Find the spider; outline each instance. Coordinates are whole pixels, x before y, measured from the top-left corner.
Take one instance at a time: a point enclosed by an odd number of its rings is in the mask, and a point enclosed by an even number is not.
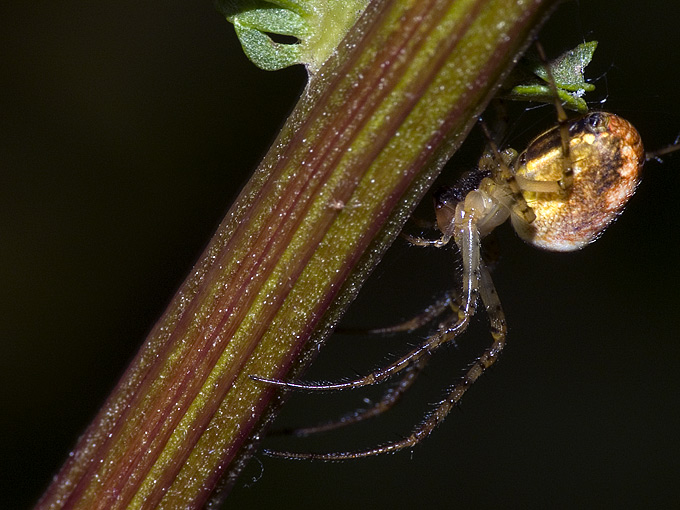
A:
[[[481,299],[489,320],[492,343],[469,367],[463,377],[449,389],[446,397],[403,439],[359,451],[323,453],[297,453],[265,450],[266,454],[283,458],[331,461],[368,457],[412,447],[426,437],[440,424],[469,388],[498,358],[506,342],[506,320],[488,268],[481,255],[481,239],[509,218],[517,234],[526,242],[542,249],[563,252],[578,250],[596,240],[617,217],[636,189],[646,155],[639,134],[629,122],[611,113],[593,111],[570,121],[559,101],[555,100],[558,121],[556,126],[535,138],[520,155],[512,149],[500,151],[484,126],[490,149],[480,158],[477,170],[467,174],[457,186],[446,188],[435,196],[436,224],[442,236],[434,240],[405,235],[412,245],[441,248],[455,242],[462,260],[462,287],[459,292],[451,292],[413,319],[400,325],[375,331],[381,333],[413,330],[450,310],[450,315],[439,326],[438,331],[415,348],[386,366],[353,380],[331,384],[322,384],[278,381],[252,376],[256,380],[286,388],[322,391],[350,389],[380,383],[400,373],[405,375],[374,407],[348,415],[336,422],[296,431],[299,436],[347,425],[380,413],[390,407],[409,386],[435,350],[459,336],[468,326]],[[554,81],[548,70],[553,96],[558,97]]]

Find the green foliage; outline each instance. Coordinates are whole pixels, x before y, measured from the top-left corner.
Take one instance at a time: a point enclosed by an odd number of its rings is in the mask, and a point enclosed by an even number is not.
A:
[[[246,55],[257,66],[266,70],[276,70],[296,64],[305,64],[312,73],[327,59],[366,6],[367,0],[216,0],[216,7],[233,25]],[[296,41],[288,42],[278,42],[272,35],[295,37]]]
[[[584,74],[584,69],[591,61],[598,41],[591,41],[579,45],[575,48],[566,52],[548,63],[558,91],[558,95],[565,108],[584,113],[588,111],[587,103],[581,98],[585,93],[595,89],[594,85],[585,81]],[[502,96],[506,99],[552,103],[555,99],[549,83],[549,78],[543,62],[536,56],[528,56],[520,65],[518,70],[512,75],[514,85]]]

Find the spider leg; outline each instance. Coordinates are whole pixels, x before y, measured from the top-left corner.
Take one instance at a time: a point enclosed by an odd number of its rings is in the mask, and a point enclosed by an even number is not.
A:
[[[308,460],[337,461],[369,457],[394,452],[414,446],[428,436],[446,417],[455,405],[459,403],[462,397],[469,388],[498,358],[505,344],[506,334],[506,325],[504,315],[488,269],[479,260],[479,234],[471,220],[470,224],[458,242],[463,254],[464,273],[464,295],[469,296],[465,301],[470,305],[461,307],[461,313],[474,313],[474,298],[479,292],[489,317],[493,342],[469,368],[463,378],[449,390],[448,395],[406,438],[362,451],[322,453],[300,453],[263,450],[266,455],[293,460]]]
[[[452,235],[448,234],[443,234],[440,238],[433,240],[423,238],[414,236],[408,234],[402,233],[401,235],[411,244],[415,246],[424,247],[434,246],[439,248],[444,246],[450,242]]]
[[[420,313],[410,319],[394,325],[380,328],[366,329],[347,329],[339,328],[337,332],[344,333],[356,334],[389,335],[402,332],[412,332],[424,326],[440,316],[449,309],[453,309],[454,313],[457,313],[458,306],[452,292],[447,292],[446,294],[427,307]]]
[[[655,151],[647,152],[645,155],[645,161],[649,161],[654,160],[658,162],[663,163],[661,156],[680,150],[680,134],[676,139],[673,144],[667,146],[662,148]]]
[[[547,59],[544,49],[540,43],[536,41],[536,46],[539,56],[543,63],[554,100],[555,107],[557,112],[557,119],[560,131],[560,135],[562,151],[562,157],[564,162],[562,178],[558,182],[560,189],[564,192],[568,191],[571,187],[573,183],[573,169],[571,161],[570,148],[570,140],[568,124],[568,117],[560,101],[557,88],[551,68],[547,63]]]
[[[560,101],[552,70],[548,63],[542,46],[537,41],[536,46],[540,58],[544,64],[548,82],[553,95],[560,135],[562,167],[562,176],[557,180],[533,180],[518,174],[510,168],[511,160],[500,152],[485,123],[480,122],[491,149],[492,161],[487,157],[482,157],[479,165],[491,171],[495,181],[504,182],[509,192],[508,197],[503,197],[503,193],[494,193],[497,199],[514,213],[513,221],[527,225],[533,222],[535,218],[535,213],[527,203],[522,192],[567,194],[573,185],[574,177],[574,171],[570,148],[569,119]]]
[[[391,409],[401,398],[404,393],[410,388],[429,360],[430,355],[427,355],[405,369],[406,375],[384,393],[380,400],[374,403],[371,407],[364,409],[358,409],[335,420],[309,427],[304,427],[272,432],[278,435],[294,435],[300,437],[304,437],[314,434],[333,430],[377,416]],[[443,313],[449,307],[453,310],[457,318],[458,306],[452,296],[453,292],[449,292],[419,315],[406,322],[390,327],[372,330],[366,330],[365,333],[372,334],[389,334],[403,331],[410,332],[426,324]],[[448,329],[450,322],[445,322],[439,325],[440,331]]]
[[[448,302],[457,314],[459,320],[447,322],[436,334],[429,337],[420,345],[387,366],[376,369],[371,373],[357,379],[335,383],[314,383],[292,382],[258,376],[250,375],[253,380],[288,389],[295,389],[311,391],[333,391],[357,388],[377,384],[392,377],[423,357],[429,354],[443,344],[452,340],[466,329],[473,314],[477,297],[476,293],[471,293],[469,287],[463,289],[463,308],[457,308],[452,300]],[[418,246],[429,246],[442,247],[446,245],[454,235],[454,229],[452,224],[439,240],[429,240],[403,234],[411,243]],[[476,228],[473,228],[476,239],[476,267],[479,267],[479,233]],[[476,281],[479,276],[475,276]],[[470,219],[466,221],[474,221]]]
[[[335,383],[291,382],[251,375],[250,378],[257,381],[289,389],[295,389],[311,391],[333,391],[357,388],[381,383],[397,374],[412,364],[429,355],[440,346],[452,340],[464,331],[469,324],[470,318],[474,312],[474,305],[467,304],[458,311],[458,320],[449,324],[445,323],[444,327],[435,334],[429,337],[418,346],[385,367],[381,367],[366,375],[352,380]],[[465,309],[465,314],[460,310]]]
[[[300,437],[304,437],[314,434],[333,430],[377,416],[392,408],[400,399],[405,392],[410,388],[429,360],[428,354],[405,369],[406,375],[384,393],[380,400],[374,403],[370,408],[358,409],[339,418],[319,425],[271,432],[270,434],[283,435],[294,435]],[[445,312],[448,308],[452,309],[457,318],[458,306],[452,292],[447,292],[444,296],[428,307],[421,313],[409,320],[393,326],[369,330],[346,330],[341,332],[348,333],[377,334],[383,335],[404,332],[410,332],[420,328]],[[439,330],[446,330],[451,322],[450,320],[439,325]]]
[[[513,194],[513,201],[518,201],[519,207],[514,205],[513,212],[528,207],[520,191],[540,193],[555,193],[566,194],[572,186],[574,178],[574,172],[570,149],[569,119],[560,101],[558,91],[550,65],[548,65],[544,50],[541,44],[536,41],[536,46],[539,56],[543,63],[548,78],[548,82],[554,99],[554,104],[557,114],[557,120],[559,129],[562,154],[562,177],[556,181],[544,180],[532,180],[512,172],[512,177],[509,181],[503,168],[501,173],[508,183]],[[530,219],[525,215],[519,213],[519,219],[525,222],[532,223]],[[491,140],[490,144],[494,152],[498,154],[498,149]],[[483,126],[487,133],[487,129]]]
[[[283,430],[274,434],[285,434],[294,435],[298,437],[304,437],[315,434],[334,430],[378,416],[392,408],[401,398],[404,394],[413,384],[426,365],[429,360],[430,356],[425,356],[417,362],[412,364],[405,370],[406,375],[395,384],[390,387],[377,402],[373,403],[370,407],[353,411],[337,419],[314,426]]]
[[[443,344],[452,340],[467,328],[471,318],[474,314],[478,296],[481,267],[481,236],[476,224],[483,221],[497,208],[489,203],[488,195],[480,190],[469,192],[464,201],[456,206],[456,226],[450,226],[446,229],[456,234],[455,240],[461,254],[463,269],[463,285],[461,293],[461,305],[457,311],[458,320],[452,323],[428,338],[420,345],[387,366],[376,369],[371,373],[353,380],[335,383],[316,383],[290,382],[251,375],[250,379],[288,389],[298,389],[310,391],[334,391],[361,387],[376,384],[388,379],[436,349]]]
[[[448,322],[435,334],[429,337],[421,344],[385,367],[381,367],[366,375],[352,380],[335,383],[291,382],[251,375],[250,379],[288,389],[295,389],[311,391],[333,391],[357,388],[377,384],[390,378],[403,370],[413,363],[430,354],[443,344],[452,340],[467,329],[470,319],[474,314],[477,298],[477,288],[479,277],[480,253],[480,238],[478,230],[472,224],[475,220],[471,217],[466,220],[470,225],[465,230],[469,233],[458,243],[461,251],[468,250],[463,255],[463,259],[467,259],[474,269],[471,274],[464,275],[462,306],[455,306],[453,301],[448,302],[457,314],[457,320]],[[437,246],[436,241],[427,241],[427,245],[433,245]]]
[[[502,202],[504,206],[524,222],[529,223],[533,222],[535,218],[535,214],[529,206],[523,196],[520,184],[517,180],[515,173],[510,168],[510,164],[512,160],[516,159],[516,152],[510,153],[501,153],[493,139],[485,123],[480,120],[480,125],[487,139],[487,143],[491,150],[491,153],[480,158],[479,164],[480,168],[490,171],[492,175],[492,179],[486,181],[485,185],[488,186],[498,182],[505,183],[506,193],[502,193],[499,188],[497,192],[493,193],[497,200]]]

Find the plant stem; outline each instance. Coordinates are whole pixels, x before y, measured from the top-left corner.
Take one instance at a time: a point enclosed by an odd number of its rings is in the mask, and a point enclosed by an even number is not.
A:
[[[319,343],[326,337],[442,167],[461,142],[555,0],[375,0],[333,56],[317,72],[272,147],[113,392],[41,500],[37,508],[201,508],[227,473],[223,489],[231,484],[253,450],[278,401],[274,389],[250,379],[249,374],[281,379],[300,372]]]

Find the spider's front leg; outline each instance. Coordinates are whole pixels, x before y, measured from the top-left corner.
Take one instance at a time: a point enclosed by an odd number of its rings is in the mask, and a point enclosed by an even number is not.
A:
[[[429,355],[408,367],[405,371],[405,375],[395,384],[391,385],[378,400],[372,403],[366,408],[357,409],[338,418],[316,425],[291,429],[285,429],[278,432],[279,434],[303,437],[339,429],[380,415],[388,411],[397,404],[400,399],[413,384],[426,365],[429,360]],[[275,456],[286,458],[286,452],[274,452],[269,449],[268,454]]]
[[[463,378],[449,390],[448,395],[406,438],[361,451],[322,453],[303,453],[264,451],[270,455],[289,459],[335,461],[368,457],[393,452],[412,447],[424,439],[444,420],[451,410],[460,400],[467,390],[497,359],[505,343],[505,321],[501,307],[488,270],[484,265],[481,256],[481,237],[479,225],[489,221],[489,217],[496,217],[498,205],[492,196],[481,190],[473,190],[466,196],[464,201],[456,204],[452,227],[453,237],[461,253],[463,269],[463,283],[457,325],[468,324],[476,309],[477,299],[481,296],[489,317],[493,342],[475,362],[471,365]]]
[[[430,434],[447,416],[454,406],[458,404],[467,390],[498,358],[505,344],[507,328],[503,311],[489,272],[481,257],[481,235],[479,226],[498,220],[499,216],[498,209],[499,205],[493,197],[483,190],[487,187],[483,183],[478,190],[471,191],[466,197],[464,202],[457,205],[455,218],[456,226],[454,237],[461,253],[463,268],[462,304],[459,310],[459,320],[469,321],[471,316],[475,313],[477,298],[481,297],[489,318],[493,342],[480,357],[475,360],[461,380],[450,388],[447,398],[441,402],[425,420],[415,428],[409,436],[399,441],[387,444],[374,449],[346,454],[336,454],[332,457],[325,456],[325,460],[338,460],[342,458],[351,458],[364,457],[396,451],[414,446]]]

